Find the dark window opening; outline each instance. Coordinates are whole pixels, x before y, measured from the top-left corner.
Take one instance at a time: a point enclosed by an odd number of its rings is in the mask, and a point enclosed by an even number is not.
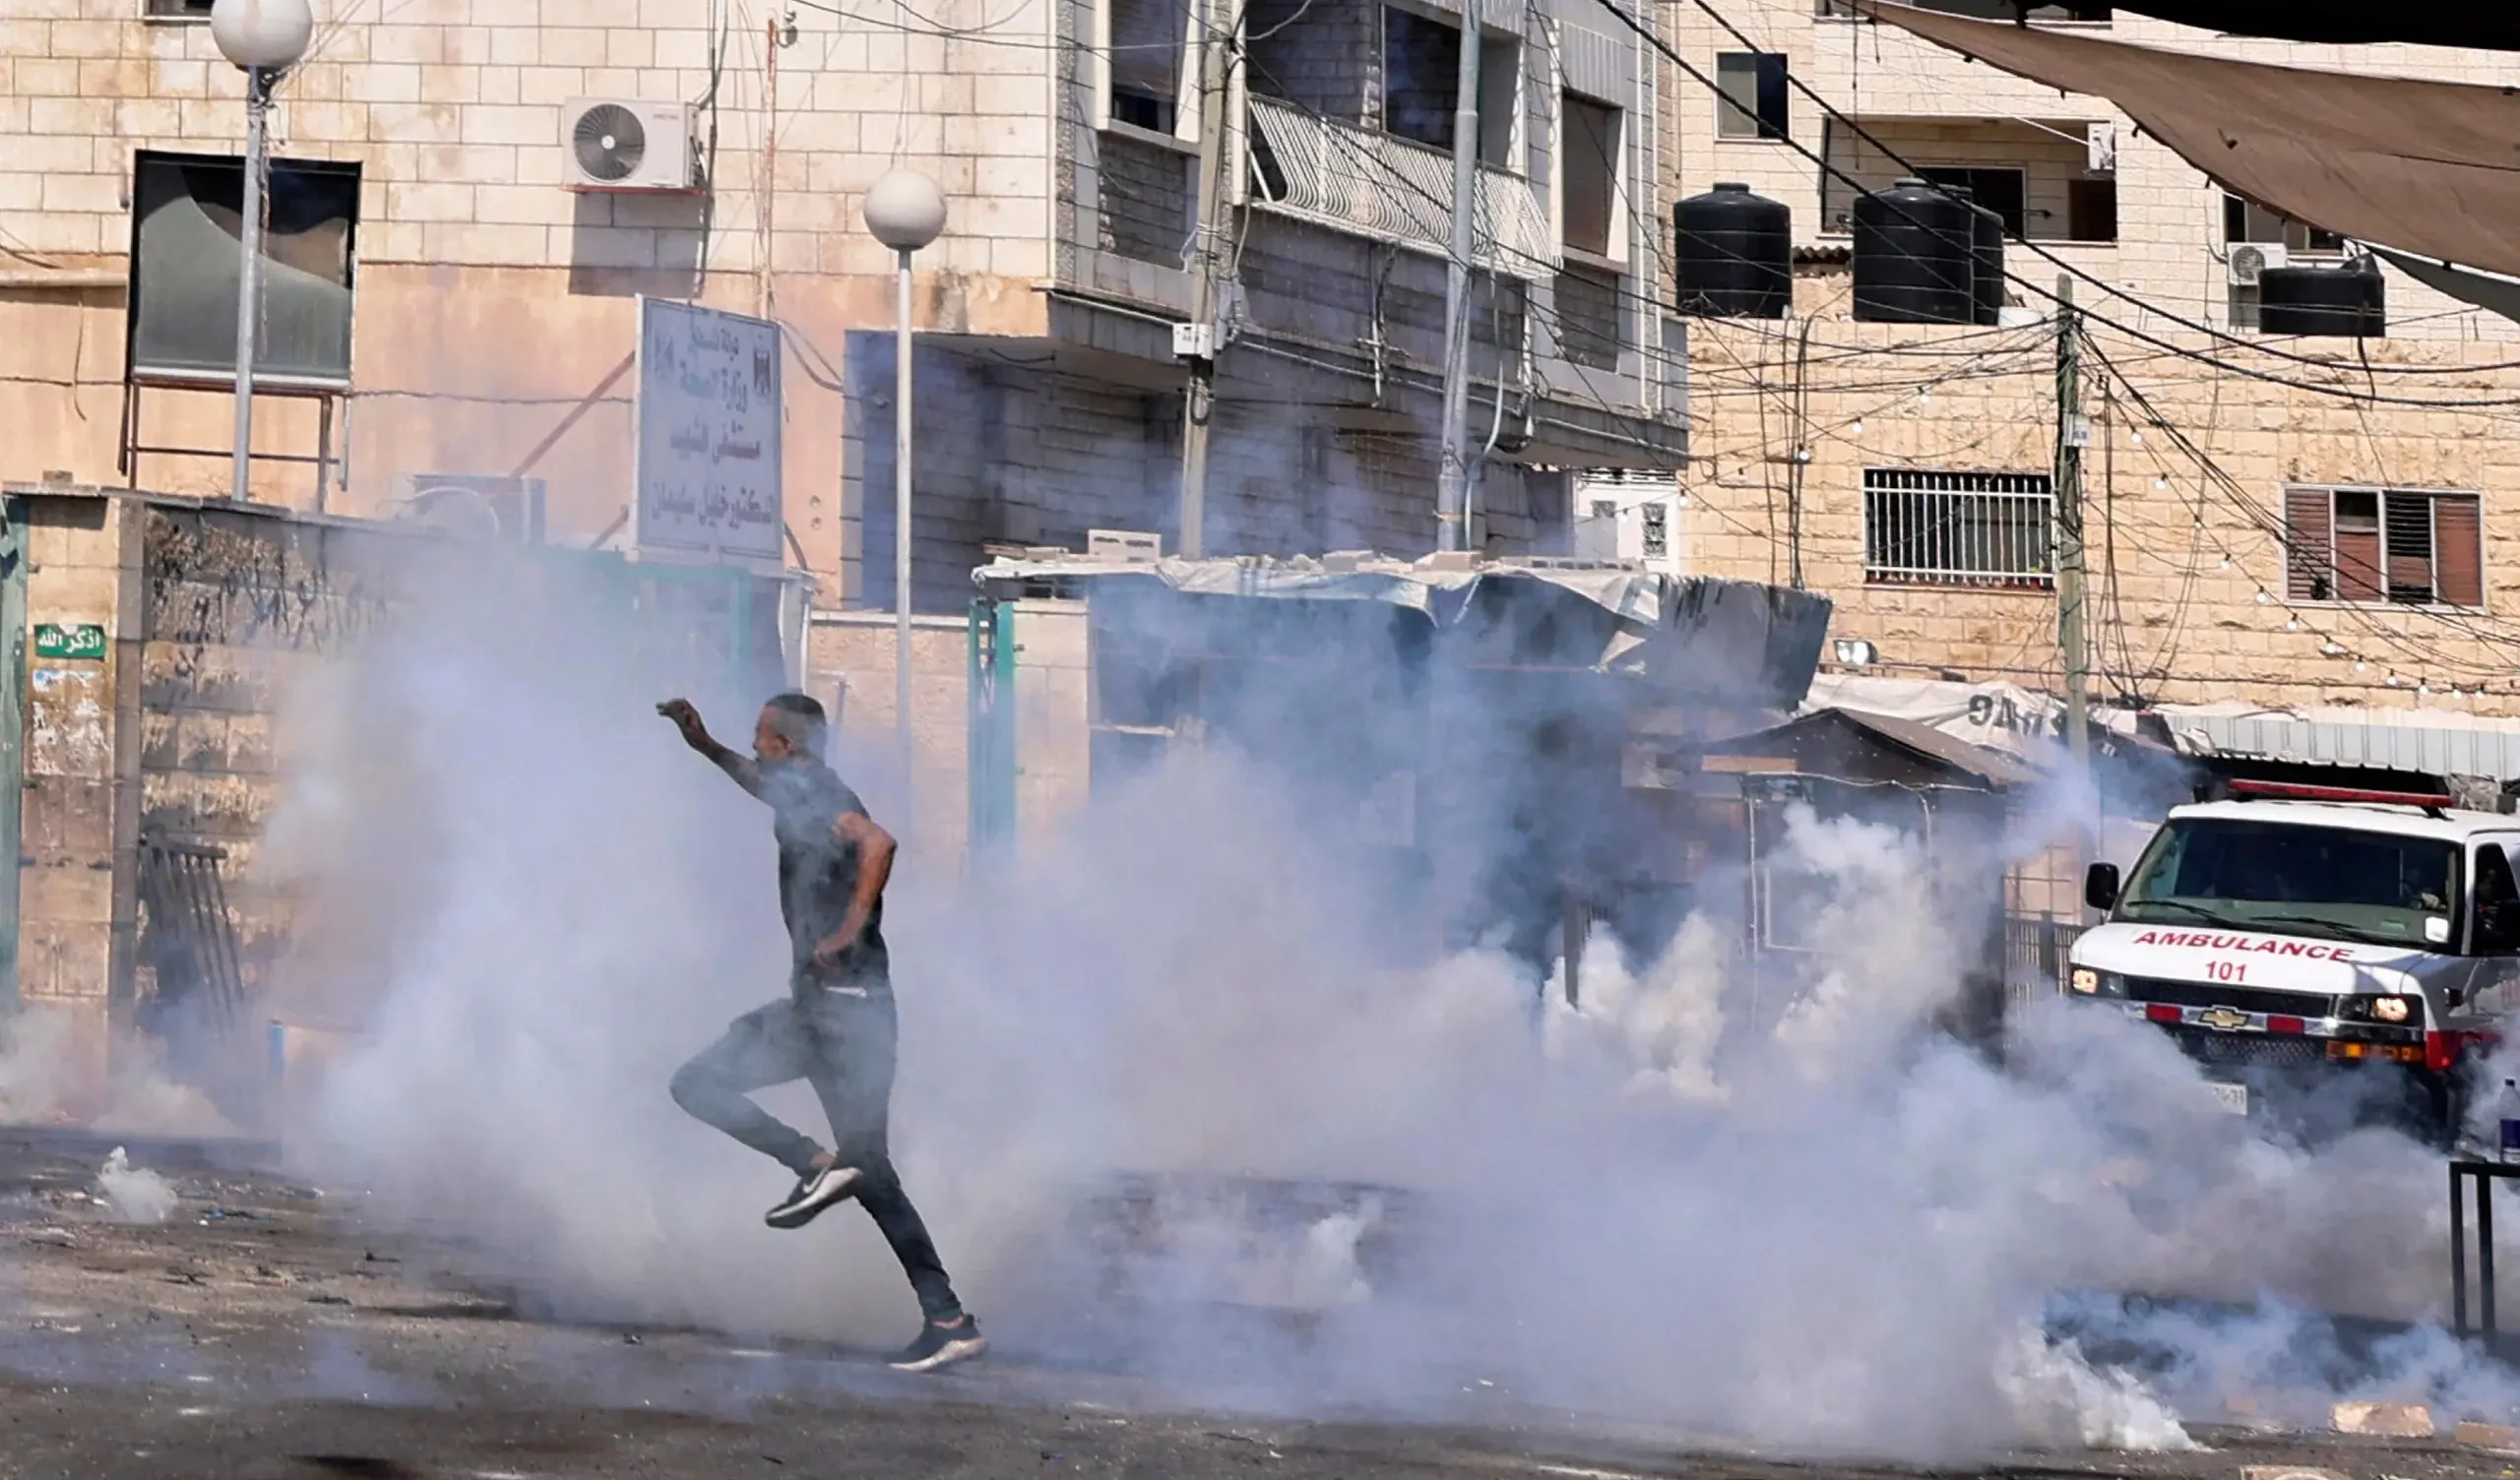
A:
[[[2068,240],[2080,242],[2114,242],[2118,237],[2116,182],[2113,177],[2096,177],[2068,181]]]
[[[2342,235],[2300,222],[2228,193],[2224,197],[2224,239],[2227,245],[2246,243],[2286,246],[2292,252],[2319,254],[2342,253],[2347,241]]]
[[[1992,211],[2002,218],[2008,239],[2026,235],[2026,171],[2015,167],[1925,167],[1920,172],[1928,182],[1967,189],[1974,204]]]
[[[215,0],[146,0],[144,18],[152,20],[206,20],[210,18]]]
[[[1458,97],[1461,31],[1456,27],[1397,8],[1384,9],[1383,119],[1386,132],[1437,150],[1452,151]],[[1495,169],[1509,167],[1514,132],[1514,112],[1520,92],[1521,48],[1511,37],[1484,37],[1480,58],[1479,161]]]
[[[1786,56],[1772,53],[1725,53],[1717,58],[1719,138],[1782,140],[1790,138],[1789,76]]]
[[[1602,258],[1610,257],[1622,131],[1622,110],[1570,92],[1563,96],[1564,144],[1561,166],[1565,169],[1562,209],[1563,233],[1566,247]]]
[[[1108,113],[1114,122],[1168,135],[1177,132],[1182,58],[1187,36],[1185,0],[1108,0],[1110,44]]]

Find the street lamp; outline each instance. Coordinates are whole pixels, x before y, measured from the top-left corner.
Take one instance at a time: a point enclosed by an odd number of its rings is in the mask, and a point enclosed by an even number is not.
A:
[[[213,40],[222,55],[246,74],[247,140],[240,218],[241,265],[237,317],[235,409],[230,497],[244,501],[249,495],[252,380],[260,317],[263,199],[266,170],[266,125],[271,92],[283,74],[305,57],[315,23],[307,0],[214,0],[211,21]]]
[[[946,223],[946,203],[939,184],[920,172],[905,168],[889,172],[869,189],[860,208],[867,229],[898,257],[896,365],[895,529],[897,724],[907,783],[910,758],[911,665],[913,373],[912,268],[914,253],[935,241]]]

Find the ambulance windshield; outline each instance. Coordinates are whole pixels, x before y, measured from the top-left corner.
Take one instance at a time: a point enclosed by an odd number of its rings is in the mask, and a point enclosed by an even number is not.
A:
[[[2456,929],[2458,848],[2444,840],[2336,828],[2216,818],[2174,821],[2165,826],[2139,862],[2112,917],[2140,923],[2205,925],[2440,950]]]

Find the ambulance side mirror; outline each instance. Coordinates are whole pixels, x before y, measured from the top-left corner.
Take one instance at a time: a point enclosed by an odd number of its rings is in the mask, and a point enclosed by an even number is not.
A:
[[[2116,865],[2097,861],[2089,866],[2084,883],[2084,900],[2090,908],[2105,913],[2112,908],[2118,897],[2120,890],[2120,876]]]

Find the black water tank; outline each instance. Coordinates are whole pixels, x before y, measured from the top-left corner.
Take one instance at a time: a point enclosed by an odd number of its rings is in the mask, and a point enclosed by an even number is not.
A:
[[[1752,194],[1747,184],[1717,183],[1710,192],[1678,202],[1673,208],[1677,311],[1686,315],[1774,319],[1786,318],[1792,303],[1792,231],[1790,207]]]
[[[2000,214],[1984,207],[1976,207],[1974,296],[1976,324],[1991,327],[1999,325],[2007,299],[2005,269],[2005,223]]]
[[[1854,317],[1860,322],[1969,324],[1977,321],[1977,209],[1944,190],[1916,179],[1903,179],[1890,189],[1858,197],[1853,210]]]
[[[2269,268],[2260,276],[2259,333],[2271,335],[2365,338],[2386,338],[2385,282],[2377,267],[2366,258],[2361,264],[2342,268]]]

